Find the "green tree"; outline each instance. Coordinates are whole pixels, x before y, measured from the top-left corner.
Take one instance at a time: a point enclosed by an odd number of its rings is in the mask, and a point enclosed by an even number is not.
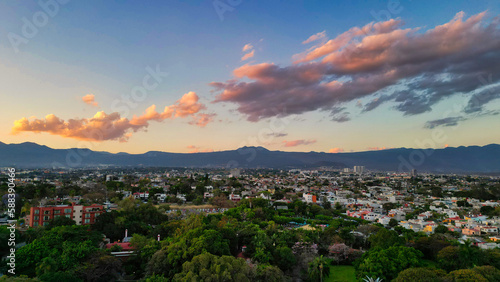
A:
[[[295,266],[296,262],[295,256],[294,255],[291,249],[287,246],[280,246],[275,249],[274,253],[274,257],[273,261],[281,270],[286,271],[291,269]]]
[[[273,282],[277,282],[286,281],[285,276],[282,270],[276,266],[270,265],[257,265],[256,269],[253,269],[254,275],[253,279],[251,279],[252,281]]]
[[[402,270],[412,267],[420,267],[422,264],[421,258],[424,256],[421,252],[410,247],[400,246],[395,246],[385,249],[375,248],[363,254],[363,256],[358,260],[354,262],[354,264],[356,271],[356,276],[360,279],[366,276],[371,277],[379,277],[388,281],[395,279]]]
[[[252,277],[252,271],[248,264],[243,259],[230,256],[224,256],[220,257],[206,253],[194,257],[191,261],[184,263],[182,267],[182,271],[174,276],[174,281],[243,281],[241,282],[251,281],[249,277]]]
[[[439,270],[420,267],[410,268],[404,270],[400,272],[394,282],[405,282],[409,281],[416,282],[438,282],[442,281],[442,277],[447,274],[443,270]]]
[[[461,268],[461,266],[459,258],[460,254],[459,253],[459,248],[455,246],[448,246],[439,251],[437,255],[437,260],[440,267],[447,271],[450,271]]]
[[[476,282],[487,282],[488,280],[480,274],[470,269],[459,269],[461,270],[456,270],[449,273],[446,277],[448,281],[467,282],[465,281]]]
[[[394,227],[398,225],[398,221],[396,219],[392,218],[391,218],[389,222],[389,226],[392,227]]]
[[[472,269],[472,270],[486,278],[489,281],[500,281],[500,270],[494,267],[495,266],[486,265],[484,266],[477,266]]]
[[[57,271],[68,271],[73,269],[80,263],[89,257],[90,254],[96,252],[98,244],[102,241],[102,235],[97,232],[88,230],[86,226],[60,226],[44,232],[43,235],[32,242],[18,249],[16,253],[16,273],[27,275],[34,278],[36,270],[39,274]],[[44,260],[49,257],[51,259]]]
[[[490,215],[494,213],[495,210],[496,209],[490,206],[482,206],[480,209],[481,214],[490,216]]]
[[[444,234],[444,233],[448,232],[448,228],[447,227],[443,225],[440,225],[436,227],[434,231],[436,233]]]
[[[404,244],[404,239],[399,236],[397,232],[393,230],[389,230],[384,228],[380,228],[377,232],[376,234],[370,236],[368,240],[371,244],[372,247],[379,247],[384,249],[400,244]]]
[[[49,223],[47,227],[47,229],[51,229],[58,226],[62,226],[75,225],[76,223],[75,221],[71,219],[64,216],[62,217],[60,217],[52,219]]]

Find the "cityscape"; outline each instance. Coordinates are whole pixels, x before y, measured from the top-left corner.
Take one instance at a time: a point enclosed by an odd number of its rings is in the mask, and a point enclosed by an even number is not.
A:
[[[212,0],[97,1],[39,0],[0,2],[0,91],[4,105],[0,119],[0,281],[63,281],[140,281],[147,282],[192,281],[310,282],[500,281],[500,9],[496,1],[278,1]]]

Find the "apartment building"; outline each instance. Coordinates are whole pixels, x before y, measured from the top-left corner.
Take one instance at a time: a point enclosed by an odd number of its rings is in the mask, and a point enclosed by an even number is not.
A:
[[[104,206],[102,205],[94,204],[90,206],[74,205],[62,205],[42,207],[31,207],[30,212],[29,226],[31,227],[44,226],[48,225],[50,221],[56,218],[61,217],[66,217],[71,219],[75,221],[77,225],[89,225],[95,223],[96,218],[101,214],[105,212]]]

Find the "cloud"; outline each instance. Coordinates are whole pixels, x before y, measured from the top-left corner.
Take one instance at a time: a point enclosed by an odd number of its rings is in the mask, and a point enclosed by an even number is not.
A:
[[[244,52],[251,50],[254,48],[253,45],[252,45],[249,43],[245,45],[244,46],[242,50]]]
[[[313,139],[311,140],[307,140],[302,139],[298,140],[288,141],[283,141],[284,147],[292,147],[304,145],[308,145],[316,143],[317,141]]]
[[[441,119],[434,120],[426,122],[425,126],[423,127],[430,129],[432,129],[439,126],[456,126],[460,120],[461,121],[466,120],[466,118],[459,116],[455,117],[449,117]]]
[[[350,119],[348,112],[339,112],[335,110],[348,102],[364,99],[373,99],[363,107],[363,112],[370,111],[387,102],[394,102],[394,109],[406,115],[416,115],[432,111],[433,105],[453,95],[461,95],[469,98],[500,82],[500,76],[482,81],[478,78],[488,74],[500,73],[500,18],[488,20],[484,12],[465,18],[464,12],[459,12],[453,19],[446,23],[424,31],[420,28],[401,28],[403,22],[399,19],[370,23],[362,27],[354,27],[332,39],[320,44],[295,57],[294,65],[282,66],[271,63],[247,64],[238,68],[233,71],[234,78],[225,82],[214,82],[210,84],[217,93],[214,103],[232,103],[237,105],[237,110],[250,121],[255,122],[266,118],[318,111],[331,112],[333,120],[344,122]],[[471,111],[483,109],[483,105],[499,97],[491,95],[465,110]]]
[[[329,153],[339,153],[344,152],[344,149],[336,147],[331,149],[330,148]]]
[[[95,95],[93,94],[88,94],[82,97],[82,101],[87,104],[97,107],[99,103],[95,102]]]
[[[197,126],[201,127],[205,127],[208,123],[212,122],[216,115],[216,114],[213,113],[211,114],[200,113],[195,116],[193,116],[193,121],[189,122],[189,124],[197,125]]]
[[[312,35],[306,40],[301,43],[303,44],[307,44],[316,41],[321,40],[326,38],[326,31],[323,31],[316,34]]]
[[[244,55],[241,59],[241,61],[244,61],[253,57],[254,57],[254,54],[255,50],[252,50],[252,51]]]
[[[187,146],[188,149],[190,149],[188,153],[201,153],[212,152],[215,150],[211,149],[202,149],[199,147],[192,145]]]
[[[367,112],[373,110],[385,102],[388,101],[392,100],[394,97],[394,95],[389,96],[387,95],[382,95],[380,96],[375,98],[370,101],[371,102],[366,103],[362,111],[365,112]]]
[[[120,116],[118,112],[107,114],[103,111],[97,112],[92,118],[70,119],[65,121],[53,114],[49,114],[44,119],[30,118],[22,118],[15,121],[11,131],[13,135],[23,132],[33,132],[38,133],[45,132],[54,135],[82,140],[97,141],[115,140],[126,143],[133,133],[148,128],[150,120],[160,122],[166,119],[192,117],[195,121],[193,124],[203,127],[213,119],[214,114],[206,114],[211,117],[208,117],[204,114],[198,113],[206,107],[198,101],[199,99],[195,92],[189,92],[184,95],[173,105],[165,107],[162,113],[157,112],[155,105],[149,106],[141,116],[134,116],[131,120]]]
[[[392,149],[393,148],[388,148],[384,146],[385,147],[368,147],[367,150],[372,151],[384,150],[388,149]]]
[[[485,105],[494,100],[500,98],[500,85],[496,85],[494,86],[485,88],[473,94],[471,98],[463,111],[468,114],[473,113],[482,112]],[[490,80],[491,82],[491,75]]]
[[[287,133],[274,132],[272,133],[267,134],[267,136],[271,136],[279,138],[280,137],[284,137],[288,135]]]

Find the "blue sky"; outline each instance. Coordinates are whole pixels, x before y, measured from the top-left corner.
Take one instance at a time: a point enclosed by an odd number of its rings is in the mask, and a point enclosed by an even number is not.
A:
[[[76,147],[90,147],[95,150],[138,152],[156,150],[179,152],[234,149],[242,145],[260,145],[272,149],[302,151],[327,151],[336,148],[346,151],[360,151],[376,147],[418,147],[415,141],[431,138],[433,129],[425,128],[426,122],[440,119],[451,103],[465,105],[468,95],[454,95],[432,106],[432,111],[409,116],[393,109],[394,105],[384,104],[372,111],[360,114],[356,106],[357,100],[365,104],[374,98],[369,95],[341,103],[350,114],[350,121],[340,123],[331,120],[329,113],[322,110],[309,110],[291,115],[280,137],[264,138],[274,117],[261,118],[257,121],[248,121],[248,112],[238,110],[239,102],[235,100],[213,103],[219,93],[208,83],[234,80],[233,70],[246,64],[273,63],[283,68],[294,65],[292,56],[306,51],[310,46],[301,43],[312,35],[324,31],[332,39],[353,27],[361,27],[371,22],[387,21],[386,15],[403,20],[400,29],[420,27],[420,33],[449,22],[462,10],[465,14],[464,19],[487,10],[489,21],[499,13],[499,4],[493,1],[240,1],[148,1],[140,4],[136,1],[69,1],[65,4],[58,4],[59,10],[25,43],[20,44],[16,53],[9,39],[9,34],[22,35],[23,17],[33,22],[33,16],[43,10],[37,2],[7,1],[0,2],[0,75],[0,93],[9,107],[0,113],[2,142],[13,143],[32,141],[59,148]],[[202,127],[191,124],[189,117],[150,122],[136,131],[131,127],[125,132],[131,136],[126,140],[115,138],[100,140],[88,140],[54,131],[22,130],[13,136],[12,129],[14,122],[24,117],[33,120],[52,114],[63,120],[92,118],[97,111],[113,112],[112,103],[142,83],[148,66],[170,73],[167,77],[123,117],[129,119],[140,115],[153,103],[160,112],[165,106],[173,105],[187,92],[195,92],[204,109],[193,114],[212,115],[212,121]],[[479,115],[452,126],[443,127],[448,137],[445,142],[436,142],[435,147],[498,143],[499,134],[483,128],[498,127],[498,115]],[[253,45],[254,57],[242,62],[244,44]],[[92,93],[99,106],[95,107],[82,103],[81,97]],[[213,6],[223,2],[231,7],[221,18]],[[492,100],[487,109],[496,111],[499,102]],[[248,77],[240,81],[252,81]]]

